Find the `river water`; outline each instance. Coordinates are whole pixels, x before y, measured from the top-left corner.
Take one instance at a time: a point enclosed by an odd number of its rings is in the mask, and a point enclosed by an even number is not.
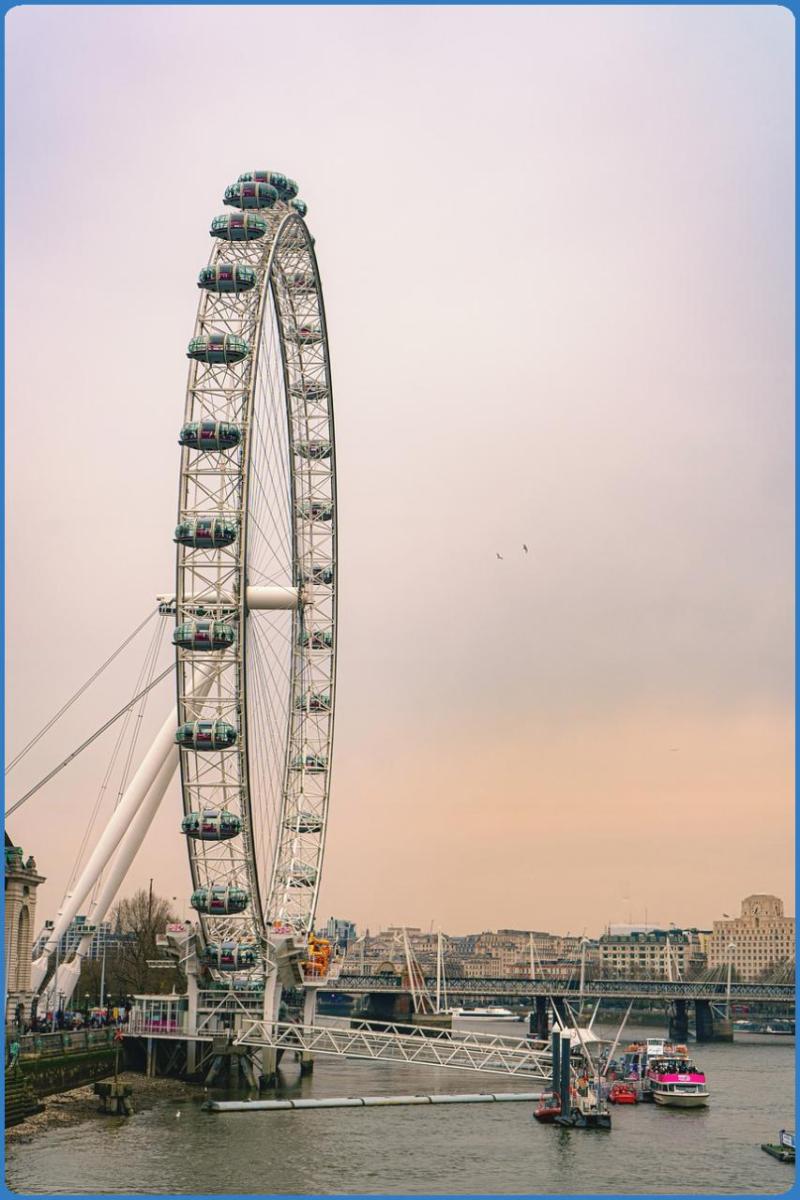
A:
[[[106,1117],[10,1146],[6,1167],[8,1187],[21,1193],[367,1194],[562,1193],[779,1193],[794,1184],[794,1169],[762,1153],[759,1143],[776,1141],[779,1128],[794,1128],[794,1045],[764,1043],[695,1046],[694,1055],[710,1081],[711,1103],[707,1109],[674,1110],[648,1104],[613,1109],[611,1132],[566,1131],[534,1122],[531,1102],[425,1107],[213,1114],[200,1111],[201,1096],[192,1102],[162,1101],[128,1120]],[[313,1076],[301,1081],[294,1062],[284,1068],[286,1096],[350,1096],[445,1092],[537,1091],[538,1082],[425,1067],[317,1058]],[[520,1027],[502,1024],[490,1031],[507,1034]],[[636,1037],[661,1035],[662,1030],[636,1030]]]

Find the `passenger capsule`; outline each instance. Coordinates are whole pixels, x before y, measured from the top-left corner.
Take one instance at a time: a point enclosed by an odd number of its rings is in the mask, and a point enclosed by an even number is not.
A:
[[[295,384],[290,387],[290,392],[293,397],[308,402],[320,401],[326,399],[328,395],[328,388],[326,383],[310,381]]]
[[[317,344],[322,341],[322,332],[320,327],[316,325],[302,325],[297,327],[289,333],[289,338],[299,345],[312,345]]]
[[[322,440],[304,440],[295,442],[294,447],[296,453],[302,457],[314,460],[322,460],[330,457],[332,450],[332,446],[330,441]]]
[[[262,217],[254,213],[248,213],[226,214],[215,217],[212,221],[210,232],[212,236],[228,241],[235,242],[256,240],[266,235],[268,227],[267,221]]]
[[[224,364],[234,364],[243,360],[249,354],[249,348],[245,340],[234,335],[218,333],[214,333],[194,338],[190,341],[186,356],[197,361],[213,365]]]
[[[331,630],[317,630],[313,631],[303,630],[298,639],[298,644],[304,647],[314,650],[324,650],[332,648],[333,644],[333,634]]]
[[[302,294],[310,294],[317,292],[317,282],[314,274],[310,272],[296,271],[287,275],[286,280],[292,291]]]
[[[315,712],[330,711],[330,698],[328,694],[311,692],[307,695],[298,696],[295,701],[295,708],[299,711]]]
[[[312,565],[310,572],[301,574],[301,582],[305,584],[310,583],[314,583],[328,586],[332,584],[334,577],[334,572],[332,566]]]
[[[251,968],[257,964],[257,951],[253,944],[227,941],[220,943],[208,942],[200,957],[203,964],[209,967],[224,971],[232,971]]]
[[[284,828],[296,833],[313,833],[320,832],[323,827],[323,822],[321,817],[309,812],[300,812],[295,815],[288,817],[284,820]]]
[[[175,737],[175,742],[183,748],[201,752],[225,750],[235,745],[238,737],[238,732],[234,726],[221,720],[197,721],[186,723],[178,727]]]
[[[308,755],[295,757],[291,762],[291,769],[298,771],[303,771],[306,773],[320,773],[325,771],[327,766],[327,758],[319,755],[307,754]]]
[[[197,286],[217,294],[236,294],[251,290],[256,284],[256,272],[252,268],[242,264],[222,263],[218,263],[204,267],[200,272]]]
[[[239,177],[239,182],[260,182],[269,184],[276,189],[281,199],[285,201],[291,199],[296,196],[300,186],[293,180],[280,173],[266,170],[257,170],[243,173]]]
[[[184,446],[201,451],[219,451],[231,449],[239,444],[241,439],[241,432],[238,426],[228,422],[210,421],[188,423],[180,430],[179,443]]]
[[[177,647],[191,651],[216,651],[228,649],[235,641],[235,631],[232,626],[219,621],[190,621],[179,625],[174,631],[172,640]]]
[[[308,205],[303,199],[292,199],[290,202],[291,207],[297,211],[300,216],[304,218],[307,214],[308,210]]]
[[[204,841],[220,841],[229,840],[239,835],[242,829],[240,817],[224,809],[222,810],[208,810],[190,812],[183,817],[181,824],[181,832],[191,838]]]
[[[333,509],[332,505],[321,501],[302,502],[298,507],[298,512],[301,517],[313,521],[319,521],[326,522],[332,520],[333,513]]]
[[[280,874],[281,881],[291,887],[313,887],[316,882],[317,876],[317,872],[314,867],[300,863],[296,863]]]
[[[278,192],[276,188],[265,182],[250,181],[246,182],[238,182],[227,187],[224,194],[224,203],[240,209],[256,209],[271,208],[278,199]]]
[[[217,915],[237,914],[243,912],[249,903],[249,895],[245,889],[235,885],[219,885],[215,884],[208,887],[200,887],[193,892],[190,901],[191,906],[197,911],[204,914]]]
[[[218,549],[232,544],[236,539],[238,532],[237,525],[230,520],[220,517],[199,517],[185,520],[176,527],[173,541],[185,546],[198,549]]]

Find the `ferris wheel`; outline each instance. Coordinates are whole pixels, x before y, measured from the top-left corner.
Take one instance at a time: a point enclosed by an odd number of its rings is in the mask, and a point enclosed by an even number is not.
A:
[[[251,171],[225,190],[224,201],[232,211],[211,220],[213,250],[198,279],[200,294],[194,332],[187,351],[190,363],[181,442],[176,587],[177,728],[184,816],[182,822],[194,888],[191,903],[200,916],[204,945],[200,957],[215,973],[260,970],[271,931],[293,932],[301,942],[312,931],[325,841],[333,731],[336,654],[337,513],[331,378],[323,297],[313,241],[304,220],[307,209],[293,180],[273,171]]]

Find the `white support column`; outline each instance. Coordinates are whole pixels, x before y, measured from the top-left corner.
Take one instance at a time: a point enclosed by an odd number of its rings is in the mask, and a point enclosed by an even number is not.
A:
[[[162,797],[154,786],[161,770],[169,761],[173,772],[178,762],[178,750],[174,740],[177,723],[176,711],[172,709],[121,798],[120,802],[93,851],[44,946],[41,954],[32,965],[32,988],[38,992],[46,976],[49,959],[51,954],[132,824],[140,808],[144,805],[150,810],[150,820]],[[195,699],[204,699],[212,687],[214,673],[211,672],[195,693]]]
[[[135,774],[98,842],[47,940],[40,956],[34,962],[32,968],[32,984],[38,991],[45,977],[50,955],[78,911],[81,905],[130,827],[133,820],[148,796],[161,768],[171,759],[173,771],[177,763],[177,748],[174,741],[176,726],[176,710],[172,710]]]
[[[88,915],[90,922],[99,928],[149,829],[177,766],[177,746],[163,763],[147,796],[124,835],[111,869],[93,906]],[[66,1008],[77,984],[83,960],[88,955],[94,934],[87,934],[79,943],[72,958],[59,966],[57,975],[52,978],[44,994],[48,1008],[53,997],[63,993]]]

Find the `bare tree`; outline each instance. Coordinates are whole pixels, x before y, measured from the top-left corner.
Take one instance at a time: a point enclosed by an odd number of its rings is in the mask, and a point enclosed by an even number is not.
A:
[[[114,984],[119,991],[126,993],[155,993],[171,991],[176,983],[175,974],[170,970],[160,970],[148,966],[148,960],[154,960],[160,957],[156,944],[156,935],[163,934],[167,925],[179,919],[166,898],[154,894],[151,889],[140,889],[131,897],[120,900],[115,906],[112,915],[113,925],[129,938],[122,944],[113,964]]]

